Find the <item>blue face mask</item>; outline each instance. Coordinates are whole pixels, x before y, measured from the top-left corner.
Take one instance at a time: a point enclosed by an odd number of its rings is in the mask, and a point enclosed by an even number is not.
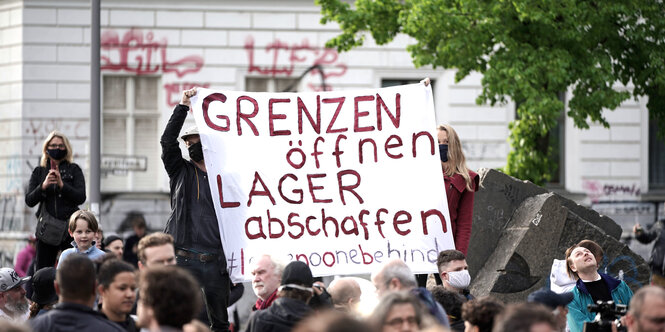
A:
[[[448,160],[448,145],[446,144],[439,144],[439,148],[440,156],[442,162],[447,162]]]

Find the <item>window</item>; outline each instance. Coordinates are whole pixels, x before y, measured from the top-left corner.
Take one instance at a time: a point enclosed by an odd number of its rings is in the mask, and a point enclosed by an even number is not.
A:
[[[658,127],[655,121],[650,121],[649,126],[649,190],[665,190],[665,138],[658,136]]]
[[[246,80],[245,90],[252,92],[298,92],[299,88],[299,82],[297,78],[269,78],[251,77],[247,77]]]
[[[102,174],[101,187],[103,192],[141,191],[156,191],[160,189],[159,172],[161,164],[159,157],[160,150],[159,143],[160,132],[158,126],[159,121],[158,102],[158,78],[145,76],[138,77],[130,76],[105,76],[103,80],[103,112],[102,139]]]
[[[418,83],[422,80],[418,79],[383,79],[381,82],[381,86],[382,88],[395,86],[413,84]],[[432,90],[434,90],[434,80],[431,80],[430,83],[432,86]]]

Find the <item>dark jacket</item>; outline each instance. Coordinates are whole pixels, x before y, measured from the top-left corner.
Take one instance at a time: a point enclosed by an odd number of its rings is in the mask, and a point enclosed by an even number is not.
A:
[[[289,298],[278,298],[271,306],[263,310],[254,311],[251,315],[247,326],[245,332],[287,332],[292,330],[292,328],[306,316],[313,311],[305,302]]]
[[[452,232],[456,249],[460,251],[466,255],[469,243],[472,226],[473,209],[474,201],[474,195],[479,186],[479,176],[474,172],[469,170],[469,174],[471,178],[471,185],[472,191],[467,190],[465,180],[460,174],[456,174],[452,177],[444,176],[444,180],[450,216]]]
[[[648,230],[644,230],[635,234],[635,238],[642,243],[647,244],[655,240],[652,250],[649,263],[653,272],[661,276],[665,276],[665,219],[661,219],[650,226]]]
[[[33,207],[39,203],[41,208],[41,204],[46,204],[45,207],[49,214],[61,220],[68,220],[71,215],[79,209],[79,205],[84,203],[86,199],[85,186],[85,180],[82,171],[78,165],[74,163],[69,163],[63,160],[58,167],[63,183],[63,188],[58,188],[56,184],[51,186],[42,192],[41,186],[49,171],[46,167],[37,166],[32,173],[25,199],[27,206]],[[40,213],[38,209],[36,216]],[[50,161],[46,161],[48,166]]]
[[[101,314],[92,310],[90,307],[78,304],[70,303],[60,303],[48,312],[29,321],[31,328],[36,332],[41,332],[78,331],[113,332],[124,332],[125,330],[115,323],[108,320]]]
[[[172,115],[167,124],[160,141],[162,152],[161,157],[169,178],[171,202],[171,213],[167,221],[164,232],[173,236],[175,246],[179,248],[207,248],[206,252],[217,254],[223,254],[216,215],[214,211],[207,174],[202,171],[192,162],[183,158],[178,140],[178,136],[186,118],[189,107],[182,105],[176,105]],[[199,204],[194,204],[190,202],[198,197],[206,201]],[[196,223],[192,222],[191,214],[197,216]]]

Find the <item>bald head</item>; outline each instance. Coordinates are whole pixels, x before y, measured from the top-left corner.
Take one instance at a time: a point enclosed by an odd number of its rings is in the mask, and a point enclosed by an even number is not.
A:
[[[353,278],[347,277],[345,278],[336,279],[328,286],[328,291],[332,298],[333,303],[335,307],[346,311],[350,311],[354,310],[354,306],[360,301],[361,291],[359,283]]]
[[[625,317],[625,320],[628,332],[650,331],[661,331],[665,318],[665,289],[658,286],[649,285],[638,290],[633,296],[630,302],[629,310]]]

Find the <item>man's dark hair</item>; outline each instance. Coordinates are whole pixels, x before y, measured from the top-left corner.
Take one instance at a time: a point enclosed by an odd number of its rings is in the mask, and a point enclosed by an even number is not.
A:
[[[512,304],[506,307],[506,310],[496,318],[493,332],[530,332],[533,325],[540,323],[545,323],[550,325],[553,330],[557,325],[552,311],[547,308],[543,305],[535,303],[521,303],[519,304]]]
[[[98,277],[98,283],[108,290],[108,288],[118,274],[125,272],[135,273],[135,269],[132,265],[126,262],[120,260],[116,258],[112,259],[109,259],[105,261],[100,265],[97,277]]]
[[[160,325],[182,328],[183,325],[189,322],[198,315],[201,305],[201,292],[197,282],[188,271],[176,266],[158,266],[152,267],[141,273],[140,284],[141,289],[140,294],[140,301],[146,306],[152,308],[155,318]]]
[[[504,310],[504,303],[497,299],[489,296],[467,301],[462,306],[462,319],[479,328],[479,332],[491,332],[493,327],[496,316]]]
[[[442,286],[435,286],[431,291],[432,296],[436,302],[438,302],[445,310],[445,312],[455,320],[461,320],[461,309],[464,302],[466,302],[466,298],[458,292],[451,291],[446,289]]]
[[[448,250],[445,250],[440,252],[437,259],[437,267],[440,274],[442,271],[443,266],[447,264],[451,261],[460,260],[465,260],[466,256],[460,251],[452,249]]]
[[[56,274],[56,281],[59,287],[60,296],[65,299],[72,300],[88,301],[96,294],[95,285],[96,278],[94,263],[86,256],[82,254],[71,254],[65,260],[60,262]]]

